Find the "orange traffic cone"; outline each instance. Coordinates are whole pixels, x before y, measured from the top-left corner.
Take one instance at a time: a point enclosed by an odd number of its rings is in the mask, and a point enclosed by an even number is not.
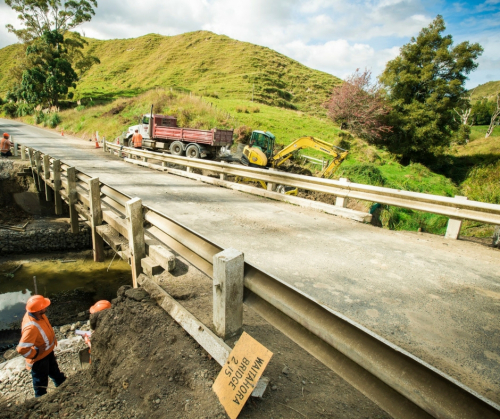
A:
[[[95,142],[95,148],[100,148],[99,143],[96,137]]]
[[[64,129],[61,130],[61,135],[64,136]]]

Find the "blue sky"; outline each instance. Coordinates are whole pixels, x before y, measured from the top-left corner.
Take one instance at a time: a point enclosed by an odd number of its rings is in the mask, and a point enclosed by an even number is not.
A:
[[[447,33],[452,34],[455,44],[463,41],[478,42],[484,47],[484,54],[479,60],[479,68],[469,76],[467,87],[471,88],[491,80],[500,80],[500,0],[455,1],[435,0],[252,0],[149,0],[143,3],[132,0],[101,0],[92,21],[81,26],[78,30],[87,36],[103,39],[135,37],[149,33],[172,35],[202,29],[208,30],[240,40],[266,46],[297,60],[310,67],[324,71],[343,78],[352,73],[358,68],[370,68],[375,76],[381,73],[387,62],[398,54],[400,47],[406,43],[439,14],[443,16],[447,25]],[[3,22],[19,25],[15,14],[0,0],[0,13]],[[0,30],[0,48],[13,43],[16,39],[2,26]]]

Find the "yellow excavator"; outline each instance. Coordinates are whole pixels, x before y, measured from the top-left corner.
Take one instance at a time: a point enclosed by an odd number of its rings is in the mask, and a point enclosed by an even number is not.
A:
[[[271,132],[253,131],[248,145],[244,147],[243,153],[241,159],[242,164],[249,166],[262,168],[269,167],[277,168],[290,158],[295,151],[306,148],[311,148],[322,152],[330,156],[332,160],[323,170],[318,177],[331,178],[342,162],[348,156],[348,151],[333,145],[323,140],[310,136],[302,137],[296,140],[274,155],[275,136]],[[297,188],[285,192],[285,188],[279,188],[280,192],[297,195]],[[264,189],[267,187],[266,183],[262,181],[258,181]],[[248,181],[253,181],[247,178],[239,180]]]

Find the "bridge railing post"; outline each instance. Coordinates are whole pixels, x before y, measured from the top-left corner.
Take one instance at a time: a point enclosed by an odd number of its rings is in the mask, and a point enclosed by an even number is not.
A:
[[[276,183],[270,182],[268,182],[267,185],[267,190],[270,191],[276,191],[276,185],[277,187]],[[275,171],[275,169],[273,168],[269,168],[270,171]]]
[[[45,193],[46,201],[49,202],[53,200],[53,191],[51,186],[50,183],[51,176],[50,175],[50,160],[48,155],[44,155],[43,158],[43,166],[45,182]]]
[[[34,156],[35,161],[36,173],[38,184],[38,192],[41,193],[45,190],[44,189],[45,186],[43,181],[42,183],[42,179],[41,172],[42,170],[41,153],[40,151],[35,151]]]
[[[103,216],[101,206],[100,187],[99,178],[93,178],[89,180],[89,203],[91,219],[92,239],[93,253],[95,262],[104,262],[104,242],[102,237],[98,234],[96,228],[103,223]]]
[[[461,228],[463,220],[458,218],[452,218],[450,217],[448,221],[447,228],[445,236],[445,238],[450,239],[455,239],[455,240],[459,238]],[[463,196],[455,196],[455,199],[463,201],[468,199],[467,197]]]
[[[31,169],[34,182],[34,183],[37,190],[38,192],[40,189],[38,182],[38,178],[36,174],[36,170],[34,157],[34,153],[32,148],[28,148],[28,151]]]
[[[26,160],[26,149],[25,151],[26,147],[23,145],[21,145],[21,159],[22,161]]]
[[[340,207],[346,208],[347,207],[348,199],[347,197],[343,197],[337,196],[335,200],[335,206]],[[341,178],[338,180],[342,183],[347,184],[349,183],[349,179],[345,178]]]
[[[69,167],[67,170],[68,190],[67,192],[69,203],[70,219],[71,229],[72,233],[77,234],[79,231],[78,213],[75,206],[77,200],[76,197],[76,169],[73,167]]]
[[[19,155],[18,152],[18,143],[13,141],[14,157],[17,157]]]
[[[144,225],[143,227],[144,220],[142,208],[142,200],[138,198],[135,198],[126,202],[126,215],[129,221],[128,226],[130,260],[132,271],[133,287],[138,288],[137,278],[142,272],[141,260],[146,256],[145,248],[144,229]]]
[[[54,195],[55,215],[62,215],[62,201],[60,193],[61,187],[61,165],[60,160],[57,159],[53,161],[54,190]]]
[[[216,334],[225,340],[235,335],[241,331],[243,323],[243,302],[244,280],[244,256],[242,252],[229,248],[213,256],[213,322]]]

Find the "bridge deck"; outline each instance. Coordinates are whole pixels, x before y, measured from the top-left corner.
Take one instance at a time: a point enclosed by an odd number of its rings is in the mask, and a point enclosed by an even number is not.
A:
[[[500,367],[500,251],[466,241],[446,240],[442,237],[384,230],[333,216],[217,187],[127,164],[115,157],[94,148],[94,143],[60,136],[51,132],[0,119],[0,130],[11,133],[15,141],[35,147],[132,196],[140,197],[145,205],[153,207],[225,248],[232,247],[243,251],[248,261],[307,293],[319,301],[351,318],[496,402],[500,402],[500,383],[497,378]]]

